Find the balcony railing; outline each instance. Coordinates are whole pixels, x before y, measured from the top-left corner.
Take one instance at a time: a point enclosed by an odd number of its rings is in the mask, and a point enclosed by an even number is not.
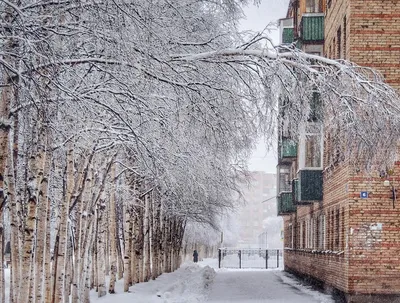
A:
[[[322,201],[323,197],[323,179],[322,170],[316,169],[303,169],[299,171],[297,185],[295,185],[296,189],[294,190],[296,197],[296,204],[304,204]]]
[[[294,29],[293,27],[291,28],[283,28],[282,33],[282,43],[285,44],[289,44],[293,43],[294,39]]]
[[[278,151],[279,157],[279,162],[290,162],[297,157],[297,143],[292,140],[288,138],[282,138],[281,141],[278,146],[279,146],[279,153]]]
[[[277,204],[278,202],[277,208],[277,212],[279,216],[286,215],[296,212],[296,207],[293,202],[292,192],[281,192],[279,196],[277,198]]]
[[[303,43],[324,42],[324,13],[307,13],[302,15],[302,19],[300,25],[300,39]]]

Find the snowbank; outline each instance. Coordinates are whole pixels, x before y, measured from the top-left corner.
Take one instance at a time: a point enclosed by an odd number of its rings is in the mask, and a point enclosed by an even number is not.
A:
[[[155,280],[144,283],[138,283],[131,287],[129,293],[123,293],[123,280],[117,282],[116,289],[117,293],[112,295],[108,293],[105,297],[97,298],[97,293],[91,292],[91,298],[92,302],[107,303],[129,303],[133,302],[150,303],[186,303],[205,302],[209,292],[209,287],[212,283],[216,274],[214,269],[207,265],[203,267],[192,262],[185,262],[179,269],[172,273],[163,274]]]

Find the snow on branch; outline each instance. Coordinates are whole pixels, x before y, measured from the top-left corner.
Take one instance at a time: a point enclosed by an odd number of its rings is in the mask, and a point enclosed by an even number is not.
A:
[[[396,143],[400,135],[400,99],[397,91],[384,82],[382,75],[372,68],[362,67],[350,62],[342,60],[334,60],[315,55],[305,53],[292,47],[277,47],[273,49],[260,48],[260,44],[254,44],[249,47],[245,44],[238,48],[231,48],[200,53],[172,55],[171,61],[194,62],[199,61],[211,64],[224,63],[228,57],[230,64],[245,65],[250,70],[254,69],[256,64],[257,74],[262,77],[264,95],[268,102],[262,103],[268,108],[267,113],[275,113],[275,118],[282,126],[281,130],[288,137],[299,138],[302,127],[310,120],[310,114],[313,109],[314,96],[316,92],[321,102],[319,109],[322,118],[321,122],[325,129],[325,140],[330,134],[330,141],[333,134],[341,139],[340,147],[347,160],[358,165],[364,165],[368,168],[390,166],[396,158]],[[278,105],[279,100],[285,100],[284,110],[281,103]]]

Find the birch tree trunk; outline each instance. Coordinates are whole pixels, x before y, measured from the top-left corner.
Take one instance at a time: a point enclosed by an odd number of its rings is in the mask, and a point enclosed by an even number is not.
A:
[[[7,117],[9,116],[9,110],[11,95],[11,87],[4,87],[2,90],[0,106],[0,243],[0,268],[0,303],[5,303],[5,291],[4,268],[3,269],[4,255],[3,257],[4,249],[3,245],[4,237],[3,232],[4,220],[4,212],[6,200],[6,197],[4,185],[4,181],[6,173],[6,169],[8,150],[8,145],[9,125],[7,121]]]
[[[42,188],[42,194],[43,198],[46,202],[46,215],[45,238],[46,236],[44,255],[44,298],[43,302],[47,303],[51,303],[51,282],[52,278],[51,267],[51,257],[52,259],[51,250],[51,237],[50,239],[51,234],[50,229],[51,231],[51,203],[48,197],[48,183],[44,181],[49,181],[44,178],[41,184]],[[45,160],[50,162],[50,159]]]
[[[164,239],[163,244],[163,250],[164,256],[163,260],[164,266],[164,272],[167,273],[171,272],[171,230],[170,221],[169,219],[165,217],[163,221],[163,228],[164,236],[163,234]]]
[[[124,292],[128,292],[129,291],[129,287],[131,284],[131,280],[132,276],[131,271],[131,249],[132,243],[131,245],[132,237],[132,230],[131,217],[130,210],[125,208],[124,213],[124,268]]]
[[[29,159],[28,158],[27,191],[29,196],[27,206],[26,220],[25,222],[23,251],[21,265],[22,275],[20,281],[20,288],[18,302],[24,303],[33,302],[34,293],[34,259],[36,251],[35,248],[35,240],[37,236],[36,224],[38,200],[37,194],[38,190],[37,185],[38,167],[37,154],[39,149],[38,134],[39,123],[36,124],[29,121],[29,125],[31,126],[32,136],[32,140],[31,153]]]
[[[45,272],[45,259],[50,258],[49,254],[46,250],[47,234],[47,225],[49,221],[48,215],[50,206],[48,202],[48,179],[50,168],[50,164],[49,155],[47,155],[47,139],[46,130],[42,127],[39,128],[39,134],[37,160],[38,170],[37,187],[38,191],[37,195],[38,199],[37,218],[37,233],[34,266],[34,274],[35,272],[33,287],[35,291],[35,296],[34,301],[37,303],[41,303],[43,299],[43,289],[44,281],[46,281]]]
[[[151,193],[148,194],[146,194],[144,198],[145,202],[145,207],[144,224],[144,252],[143,256],[144,272],[144,282],[150,281],[151,273],[151,220],[150,218],[152,213],[150,197]]]
[[[11,264],[10,287],[10,303],[17,303],[18,296],[19,290],[19,280],[20,276],[19,265],[20,264],[19,259],[19,228],[18,217],[17,213],[19,208],[16,201],[15,190],[15,181],[13,161],[13,157],[9,156],[7,160],[7,170],[8,192],[7,194],[9,202],[10,224],[11,234],[10,232]],[[11,150],[10,154],[12,154],[12,148],[9,149]]]
[[[105,296],[107,294],[105,282],[105,266],[106,244],[106,225],[105,214],[106,206],[102,200],[101,203],[98,207],[98,212],[97,210],[98,218],[98,224],[97,241],[98,239],[97,248],[97,285],[98,297]]]
[[[81,224],[83,227],[81,230],[81,238],[79,248],[80,246],[81,253],[78,257],[83,261],[80,263],[81,267],[79,270],[82,274],[77,277],[77,295],[73,296],[73,300],[76,300],[75,303],[83,302],[87,303],[89,302],[90,280],[92,257],[90,253],[93,249],[94,238],[93,234],[94,226],[94,216],[92,212],[90,204],[91,200],[94,176],[93,178],[94,173],[92,165],[90,164],[87,179],[87,185],[88,185],[84,191],[83,196],[82,210],[83,210],[81,217]]]
[[[63,303],[65,293],[64,284],[66,276],[66,260],[68,236],[68,216],[69,204],[71,200],[73,188],[74,188],[74,166],[73,149],[73,145],[70,141],[68,144],[67,157],[66,182],[66,189],[65,198],[60,207],[60,211],[58,217],[58,240],[57,255],[54,256],[55,269],[54,270],[55,277],[54,286],[55,291],[53,294],[53,298],[52,303]]]
[[[137,272],[138,276],[138,282],[144,282],[144,223],[143,225],[144,221],[143,215],[144,217],[144,213],[143,209],[144,205],[143,200],[141,205],[137,208],[137,224],[135,224],[135,239],[138,239],[135,241],[136,249],[136,256],[138,264],[138,268]]]
[[[117,268],[117,242],[119,238],[117,235],[117,225],[116,227],[117,221],[116,212],[115,189],[115,163],[113,163],[111,169],[111,174],[110,178],[111,184],[110,189],[109,212],[109,224],[110,222],[109,231],[110,255],[110,282],[108,292],[111,294],[115,293],[115,288]]]
[[[152,251],[152,279],[155,280],[159,275],[160,259],[159,261],[160,255],[160,241],[161,239],[159,234],[160,230],[160,210],[161,204],[156,201],[157,196],[153,191],[152,196],[152,205],[153,203],[152,212],[152,221],[151,225],[152,231],[151,241]]]
[[[139,254],[137,250],[138,248],[138,227],[139,229],[137,213],[134,211],[132,211],[133,215],[132,213],[133,218],[131,218],[131,223],[130,221],[131,226],[130,228],[132,233],[129,242],[131,255],[130,253],[130,260],[131,266],[130,264],[131,274],[131,280],[130,285],[132,285],[136,283],[139,283]]]
[[[78,186],[75,191],[74,201],[70,208],[69,212],[75,210],[76,224],[74,253],[74,269],[72,277],[72,284],[71,297],[72,303],[80,303],[80,294],[79,287],[84,287],[79,284],[80,278],[84,269],[84,267],[85,239],[87,235],[88,221],[88,214],[90,211],[90,205],[92,182],[93,179],[91,175],[93,172],[93,166],[92,162],[97,144],[95,144],[90,154],[86,159],[84,164],[78,175]]]
[[[4,233],[4,213],[6,198],[4,183],[6,173],[7,157],[9,157],[8,146],[9,139],[8,139],[10,127],[9,117],[11,101],[14,96],[13,91],[12,82],[8,75],[5,72],[3,81],[7,84],[1,89],[0,116],[0,243],[0,284],[0,303],[5,303],[5,280],[3,264],[4,258],[3,254],[4,252],[3,244],[4,238],[3,231]],[[4,15],[4,21],[10,22],[12,16],[11,12],[12,8],[8,7]],[[11,39],[4,44],[4,55],[12,48],[13,43]],[[11,67],[15,67],[12,63],[14,59],[10,56],[4,56],[5,60],[11,63]],[[11,37],[10,29],[6,29],[6,31]]]
[[[3,245],[4,241],[4,234],[3,230],[4,214],[3,212],[5,200],[0,193],[0,200],[1,198],[0,207],[0,268],[0,303],[5,303],[5,284],[4,265],[3,267],[4,261],[4,249]],[[0,191],[3,192],[3,190]]]
[[[35,231],[36,216],[36,212],[37,202],[35,197],[31,197],[28,201],[28,207],[27,218],[25,228],[25,233],[23,251],[21,266],[22,270],[22,276],[20,282],[20,289],[18,301],[22,303],[31,302],[30,297],[30,293],[31,289],[30,284],[34,281],[31,281],[32,270],[33,248],[33,243]]]

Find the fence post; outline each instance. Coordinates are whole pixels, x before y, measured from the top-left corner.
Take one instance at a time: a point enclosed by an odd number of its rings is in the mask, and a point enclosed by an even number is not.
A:
[[[279,268],[279,250],[277,250],[277,268]]]
[[[221,249],[218,249],[218,267],[221,268],[221,255],[222,257]]]
[[[239,269],[241,269],[241,250],[239,250]]]
[[[268,250],[266,250],[266,269],[268,269]]]

